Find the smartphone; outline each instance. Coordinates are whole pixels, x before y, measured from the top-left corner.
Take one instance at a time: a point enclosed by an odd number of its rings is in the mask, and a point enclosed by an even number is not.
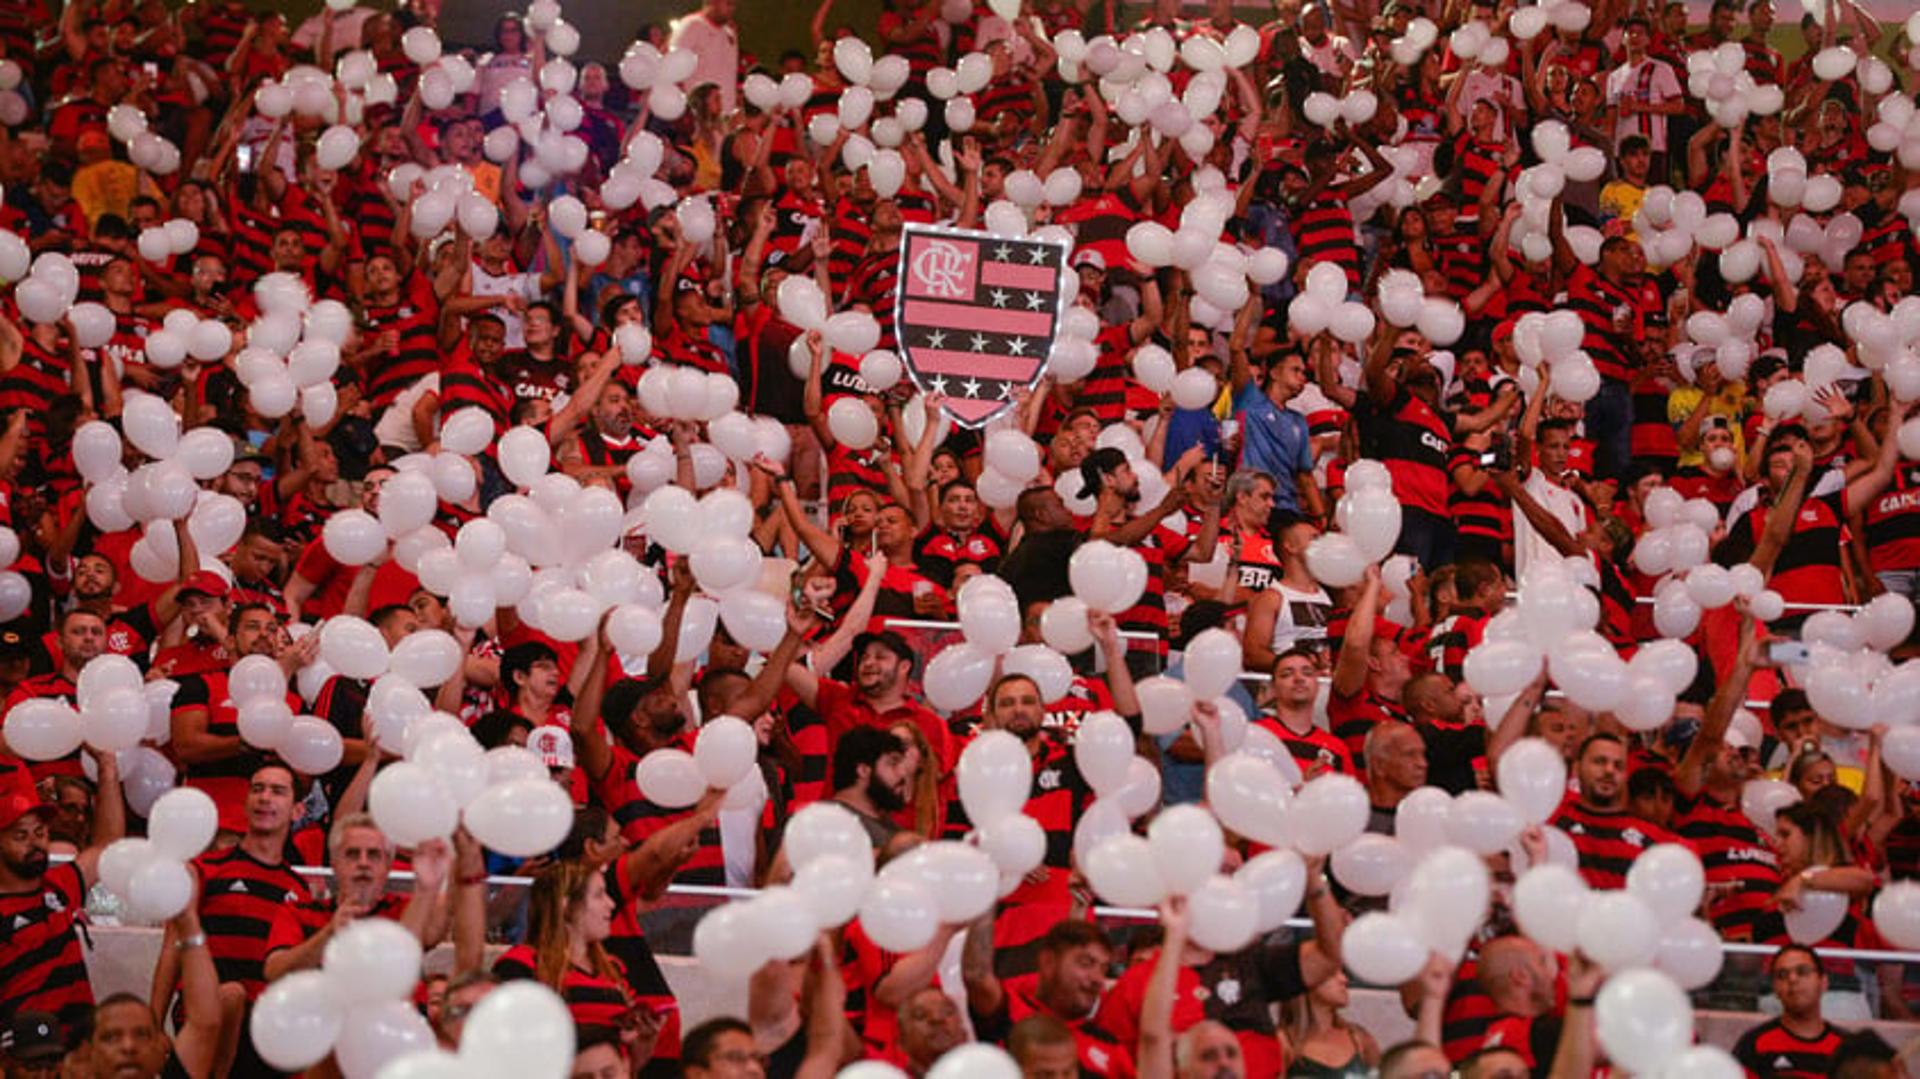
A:
[[[1770,663],[1777,666],[1805,664],[1809,657],[1808,647],[1804,642],[1796,640],[1782,640],[1769,643],[1768,653]]]
[[[243,144],[237,148],[237,158],[239,169],[242,173],[251,173],[256,152],[254,146]]]

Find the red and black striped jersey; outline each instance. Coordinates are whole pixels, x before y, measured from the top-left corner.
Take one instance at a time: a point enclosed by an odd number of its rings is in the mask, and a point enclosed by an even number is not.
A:
[[[1581,317],[1585,330],[1581,348],[1586,351],[1603,377],[1623,381],[1629,379],[1630,365],[1624,341],[1615,329],[1615,315],[1620,308],[1633,306],[1633,297],[1625,287],[1613,284],[1584,264],[1575,267],[1567,285],[1567,306]]]
[[[1631,409],[1630,452],[1634,458],[1647,458],[1665,462],[1669,467],[1678,460],[1680,450],[1676,430],[1668,415],[1668,401],[1673,388],[1666,378],[1649,367],[1635,372],[1629,383]]]
[[[1344,741],[1316,724],[1310,724],[1305,734],[1297,734],[1276,716],[1264,715],[1252,721],[1280,739],[1304,775],[1317,768],[1349,775],[1358,775],[1352,755]]]
[[[694,333],[676,321],[668,332],[655,336],[655,354],[661,363],[695,368],[711,373],[730,374],[731,370],[726,357],[719,347],[707,338],[704,329]]]
[[[1129,640],[1128,649],[1150,650],[1164,660],[1168,652],[1169,621],[1165,604],[1166,581],[1171,566],[1187,552],[1192,543],[1185,534],[1159,524],[1147,536],[1131,547],[1146,561],[1147,585],[1139,601],[1115,618],[1121,630],[1153,634],[1153,640],[1144,644],[1138,640]]]
[[[1723,940],[1753,941],[1756,920],[1771,904],[1781,882],[1776,856],[1740,807],[1721,804],[1705,791],[1690,800],[1683,795],[1676,806],[1674,821],[1678,834],[1692,845],[1701,858],[1707,884],[1723,886],[1709,892],[1708,917]]]
[[[1503,161],[1507,148],[1506,142],[1495,140],[1478,140],[1470,133],[1462,133],[1453,146],[1454,171],[1460,183],[1461,218],[1469,221],[1477,220],[1482,196],[1488,183],[1504,169]],[[1449,286],[1453,286],[1453,274],[1448,272]]]
[[[1013,77],[993,80],[977,97],[976,123],[984,127],[992,127],[998,124],[1002,117],[1009,117],[1009,122],[1022,127],[1030,122],[1034,114],[1037,85],[1029,79]]]
[[[603,875],[609,896],[616,904],[610,937],[605,942],[606,949],[619,964],[629,996],[637,1006],[652,1009],[661,1020],[654,1056],[661,1059],[677,1059],[679,1055],[681,1026],[678,1004],[646,938],[639,919],[645,900],[639,893],[639,882],[627,879],[627,859],[623,857],[606,867]]]
[[[895,316],[895,309],[898,290],[898,251],[892,250],[869,253],[854,267],[847,289],[847,298],[851,303],[865,305],[882,328],[878,347],[896,349],[898,341]]]
[[[71,1033],[89,1020],[94,1000],[80,938],[87,886],[76,863],[53,864],[38,883],[21,892],[0,893],[0,965],[0,1022],[10,1022],[16,1011],[35,1010],[53,1013]]]
[[[1446,280],[1448,294],[1457,300],[1463,299],[1485,281],[1487,274],[1487,258],[1485,242],[1476,232],[1457,232],[1431,237],[1428,242],[1437,255],[1440,269]]]
[[[858,491],[866,491],[885,496],[888,491],[887,473],[899,465],[892,453],[877,444],[861,450],[854,450],[836,442],[828,449],[828,499],[832,506],[841,507],[848,497]]]
[[[1818,1035],[1810,1039],[1799,1037],[1786,1028],[1782,1019],[1774,1018],[1749,1029],[1735,1044],[1732,1053],[1749,1075],[1770,1077],[1774,1079],[1820,1079],[1833,1073],[1832,1063],[1843,1042],[1842,1033],[1824,1022]]]
[[[1801,505],[1791,531],[1774,564],[1767,586],[1791,603],[1842,603],[1846,601],[1845,581],[1839,562],[1846,508],[1844,488],[1827,495],[1807,498]],[[1724,565],[1748,560],[1764,531],[1769,506],[1761,505],[1748,512],[1744,520],[1730,527],[1728,536],[1715,555]]]
[[[1496,542],[1510,539],[1512,534],[1512,507],[1490,480],[1476,492],[1468,493],[1456,483],[1449,484],[1448,510],[1459,535],[1480,537]],[[1480,454],[1456,443],[1448,463],[1449,476],[1462,467],[1478,467]]]
[[[204,791],[213,799],[219,814],[220,829],[241,834],[247,830],[245,805],[253,772],[273,759],[269,754],[242,743],[228,756],[215,760],[200,760],[182,767],[182,784]],[[179,687],[172,701],[173,716],[196,711],[204,713],[207,735],[220,738],[238,738],[237,710],[229,694],[228,671],[214,670],[176,676]],[[288,695],[287,704],[297,713],[305,708],[297,695]]]
[[[855,270],[866,255],[872,231],[873,207],[859,205],[850,197],[843,197],[836,202],[832,209],[832,221],[829,235],[830,249],[827,266],[834,293],[839,294],[852,282]]]
[[[1864,524],[1869,566],[1875,572],[1920,569],[1920,467],[1904,463],[1895,473],[1893,484],[1866,506]]]
[[[1460,613],[1451,615],[1434,624],[1429,631],[1426,648],[1430,667],[1446,675],[1456,683],[1464,680],[1464,662],[1466,654],[1482,642],[1486,625],[1491,620],[1490,616],[1476,613]]]
[[[915,565],[931,579],[951,590],[955,568],[963,564],[979,565],[986,572],[992,573],[1005,551],[1005,538],[994,520],[989,516],[979,527],[965,534],[958,534],[931,526],[921,532],[914,545]]]
[[[365,365],[370,399],[374,408],[387,408],[405,390],[427,375],[440,370],[441,355],[437,337],[440,313],[439,304],[427,279],[416,271],[403,283],[394,304],[365,304],[361,312],[366,325],[362,332],[363,339],[371,343],[387,332],[393,332],[397,339],[393,347],[371,356]]]
[[[1331,262],[1345,271],[1350,290],[1359,288],[1361,278],[1361,252],[1357,242],[1354,219],[1345,198],[1334,190],[1321,190],[1312,200],[1294,210],[1290,225],[1297,252],[1297,266],[1306,267],[1318,262]]]
[[[20,409],[26,411],[28,432],[37,456],[47,456],[45,416],[54,401],[71,393],[71,369],[64,355],[43,347],[30,335],[24,335],[18,362],[0,377],[0,409]]]
[[[199,18],[202,39],[197,56],[218,69],[224,70],[227,61],[238,46],[249,24],[254,20],[255,16],[243,3],[229,1],[204,9]]]
[[[192,865],[200,881],[199,915],[220,980],[244,984],[249,998],[255,997],[265,987],[264,962],[268,952],[270,933],[282,907],[313,901],[304,880],[290,866],[299,858],[292,851],[276,866],[260,861],[237,845],[207,852],[194,859]]]
[[[1381,461],[1392,475],[1394,492],[1403,505],[1420,509],[1439,517],[1448,516],[1450,483],[1448,465],[1454,439],[1446,419],[1422,399],[1402,389],[1384,409],[1371,406],[1356,410],[1367,455]]]
[[[634,774],[640,758],[622,745],[614,743],[610,770],[594,784],[593,795],[610,813],[627,841],[637,845],[665,826],[687,816],[691,811],[687,809],[670,810],[648,801],[640,792]],[[673,879],[677,883],[719,886],[725,884],[725,869],[719,830],[717,824],[702,830],[697,849]],[[690,751],[692,747],[690,736],[684,748]]]
[[[575,1022],[576,1030],[618,1030],[634,1005],[623,984],[608,979],[596,971],[584,970],[568,962],[562,973],[559,992]],[[507,950],[494,960],[491,971],[503,981],[536,979],[537,955],[532,946],[521,944]]]
[[[1364,744],[1367,736],[1376,724],[1388,720],[1410,722],[1408,715],[1398,702],[1390,701],[1364,686],[1358,694],[1351,696],[1329,694],[1327,712],[1332,734],[1343,743],[1354,766],[1362,771],[1365,767]]]
[[[909,7],[906,11],[886,10],[879,15],[878,31],[887,53],[905,58],[909,66],[909,83],[916,85],[923,81],[927,72],[940,65],[946,59],[946,51],[935,29],[934,20],[920,11]]]
[[[1593,809],[1582,806],[1576,798],[1569,797],[1550,822],[1571,837],[1578,854],[1580,873],[1590,887],[1598,889],[1619,889],[1625,886],[1626,873],[1640,853],[1657,844],[1683,841],[1665,829],[1625,812]]]
[[[1537,1074],[1546,1074],[1555,1056],[1563,1023],[1562,1018],[1554,1015],[1522,1016],[1504,1014],[1490,1021],[1481,1047],[1501,1046],[1512,1049],[1523,1057],[1527,1066]]]
[[[1442,1049],[1449,1060],[1456,1063],[1473,1054],[1483,1045],[1492,1025],[1502,1014],[1477,980],[1477,962],[1472,956],[1462,961],[1454,976],[1443,1012],[1442,1027]]]
[[[370,177],[356,184],[344,201],[344,213],[353,219],[353,243],[363,256],[390,244],[397,221],[397,211],[378,185],[384,184],[384,178]]]
[[[1103,326],[1094,339],[1097,356],[1095,367],[1081,383],[1073,398],[1074,406],[1091,408],[1103,426],[1120,421],[1125,413],[1128,386],[1132,383],[1128,362],[1134,348],[1130,327],[1125,324]]]
[[[508,424],[512,401],[507,386],[496,374],[474,361],[470,356],[463,355],[448,362],[441,373],[439,411],[442,421],[460,408],[480,408],[493,420],[497,433],[505,432]]]

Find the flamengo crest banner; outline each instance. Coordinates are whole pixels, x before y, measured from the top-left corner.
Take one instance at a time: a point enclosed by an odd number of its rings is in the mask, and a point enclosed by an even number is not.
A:
[[[1062,241],[1004,237],[985,232],[956,230],[908,223],[901,238],[895,316],[897,349],[916,386],[923,392],[945,395],[945,410],[959,425],[977,429],[1012,406],[1015,391],[1033,387],[1046,367],[1070,292],[1062,286],[1069,246]]]

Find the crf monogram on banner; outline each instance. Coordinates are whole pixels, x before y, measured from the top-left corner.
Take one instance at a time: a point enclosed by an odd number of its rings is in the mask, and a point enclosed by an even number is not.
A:
[[[1064,244],[1031,239],[1012,239],[983,232],[964,232],[909,224],[901,245],[896,331],[900,354],[916,385],[925,392],[945,395],[944,410],[963,426],[979,427],[1012,406],[1018,391],[1032,387],[1044,370],[1059,326],[1062,297],[1072,293],[1062,285],[1066,252]]]

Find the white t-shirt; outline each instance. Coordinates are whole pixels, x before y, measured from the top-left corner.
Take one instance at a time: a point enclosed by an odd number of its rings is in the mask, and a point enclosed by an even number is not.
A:
[[[1683,91],[1671,66],[1663,61],[1649,57],[1636,64],[1623,64],[1608,73],[1605,97],[1609,106],[1616,106],[1623,100],[1630,99],[1653,105],[1658,105],[1682,96]],[[1650,113],[1622,113],[1616,123],[1614,138],[1616,146],[1628,136],[1637,134],[1647,136],[1653,153],[1661,153],[1667,150],[1667,116]]]
[[[439,375],[435,373],[426,375],[402,391],[391,406],[381,415],[373,429],[380,445],[395,446],[414,453],[425,449],[417,438],[412,418],[412,410],[421,398],[429,392],[437,393],[439,389]]]
[[[1577,535],[1587,527],[1587,509],[1579,496],[1567,488],[1548,480],[1544,473],[1536,469],[1530,473],[1524,487],[1534,500],[1560,521],[1569,532]],[[1515,512],[1513,522],[1514,530],[1516,577],[1523,577],[1534,559],[1549,563],[1560,563],[1563,559],[1562,554],[1534,529],[1523,513]]]
[[[673,23],[670,39],[670,48],[688,48],[699,58],[692,75],[683,83],[683,89],[690,91],[701,84],[710,83],[719,87],[723,111],[730,112],[735,108],[738,78],[739,52],[735,27],[714,25],[703,13],[696,10]]]
[[[512,272],[500,275],[491,275],[475,261],[471,269],[472,295],[502,296],[517,295],[530,302],[539,299],[541,295],[539,274],[528,272]],[[488,310],[505,323],[505,347],[510,350],[523,348],[525,343],[522,317],[502,306]]]
[[[1280,605],[1275,618],[1270,646],[1276,656],[1298,645],[1322,645],[1326,639],[1326,629],[1332,610],[1332,600],[1323,589],[1316,587],[1310,591],[1295,590],[1276,579],[1270,587],[1279,593]]]

